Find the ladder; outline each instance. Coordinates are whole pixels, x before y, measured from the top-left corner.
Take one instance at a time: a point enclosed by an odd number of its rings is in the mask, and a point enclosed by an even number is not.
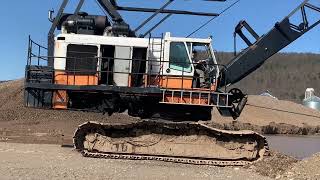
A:
[[[152,84],[160,84],[160,81],[159,76],[162,76],[163,74],[163,64],[164,50],[163,39],[163,35],[159,38],[151,38],[151,34],[149,37],[149,49],[147,61],[148,63],[148,75],[147,85],[149,86]],[[151,81],[150,76],[154,65],[159,66],[159,71],[155,79],[159,81],[158,83],[153,82],[149,82]],[[154,63],[155,62],[157,63]]]

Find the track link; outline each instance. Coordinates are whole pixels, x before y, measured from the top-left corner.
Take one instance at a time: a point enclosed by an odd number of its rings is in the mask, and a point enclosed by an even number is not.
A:
[[[178,163],[201,165],[228,166],[244,166],[260,160],[265,156],[269,154],[269,148],[265,137],[253,131],[229,131],[213,128],[200,123],[188,122],[189,123],[183,122],[179,123],[163,121],[156,121],[153,120],[149,121],[141,121],[141,122],[124,125],[106,124],[95,122],[88,122],[81,125],[79,127],[76,131],[74,137],[74,144],[76,149],[79,150],[84,157],[99,158],[116,159],[139,160],[151,160]],[[150,154],[140,153],[108,151],[93,147],[96,143],[100,145],[106,143],[103,141],[99,142],[95,142],[89,146],[85,146],[86,140],[86,136],[89,134],[94,134],[108,137],[105,131],[110,131],[114,134],[124,131],[126,131],[131,128],[138,128],[144,127],[146,131],[153,127],[166,129],[167,128],[173,129],[177,132],[181,127],[183,130],[192,129],[203,129],[217,136],[236,138],[241,138],[246,137],[257,142],[255,149],[255,156],[252,158],[235,158],[230,156],[230,158],[214,157],[184,156],[180,154],[179,156],[173,156],[166,154],[152,154],[152,150]]]

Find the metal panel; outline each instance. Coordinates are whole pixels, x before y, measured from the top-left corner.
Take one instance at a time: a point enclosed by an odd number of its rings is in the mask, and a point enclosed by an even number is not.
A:
[[[48,62],[48,66],[51,66],[52,68],[54,61],[54,59],[52,58],[54,54],[54,33],[61,18],[63,14],[64,10],[67,5],[69,1],[70,0],[64,0],[61,5],[59,9],[58,13],[54,20],[48,33],[48,58],[49,56]]]
[[[51,84],[29,83],[25,83],[25,88],[29,90],[33,90],[31,89],[38,90],[60,90],[77,91],[81,91],[102,92],[107,92],[105,93],[112,92],[124,93],[129,94],[127,93],[134,94],[159,94],[161,93],[160,88],[156,87],[149,87],[145,88],[137,87],[123,87],[115,86],[95,85],[69,85],[55,84]]]
[[[29,107],[40,108],[51,108],[52,106],[51,102],[52,96],[52,92],[48,90],[34,89],[26,89],[24,92],[25,106]]]
[[[129,47],[116,46],[115,49],[114,69],[114,82],[116,86],[128,86],[129,78],[129,73],[131,73],[131,61],[128,59],[131,59],[131,55],[132,51],[130,50],[133,48]]]

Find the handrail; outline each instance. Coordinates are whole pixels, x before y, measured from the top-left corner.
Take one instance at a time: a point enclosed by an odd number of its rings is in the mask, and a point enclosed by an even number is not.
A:
[[[46,64],[48,60],[44,58],[45,57],[40,55],[44,52],[42,51],[46,51],[49,50],[45,47],[37,43],[32,40],[30,34],[28,38],[29,39],[28,42],[28,50],[27,65],[31,65],[32,63],[32,58],[37,58],[37,64],[40,65],[40,60],[42,60],[46,61]],[[34,52],[34,51],[34,46],[36,50],[36,52]],[[47,54],[47,52],[44,53]]]
[[[163,40],[158,44],[161,45],[160,57],[160,61],[156,61],[159,59],[157,58],[140,59],[130,58],[123,58],[101,57],[73,57],[43,56],[44,52],[48,49],[33,41],[29,35],[28,58],[27,65],[30,66],[34,65],[37,66],[48,66],[48,59],[56,59],[54,60],[63,59],[77,59],[77,61],[82,61],[86,60],[95,59],[98,61],[105,60],[109,62],[111,60],[129,61],[152,62],[157,62],[152,64],[152,66],[159,70],[158,73],[152,72],[149,68],[148,72],[130,72],[130,70],[127,72],[116,72],[108,66],[108,70],[102,71],[98,65],[98,63],[93,70],[82,69],[66,70],[54,70],[52,66],[50,71],[49,69],[44,70],[48,72],[56,72],[63,72],[67,74],[73,74],[75,78],[76,74],[99,73],[110,73],[121,74],[140,75],[144,75],[147,80],[147,86],[152,85],[150,83],[157,84],[157,79],[154,79],[154,82],[151,82],[152,78],[150,77],[157,74],[157,78],[160,75],[168,77],[178,78],[182,78],[181,90],[185,90],[184,89],[183,83],[186,77],[190,78],[191,77],[198,81],[200,77],[191,76],[186,74],[183,70],[184,69],[182,66],[182,73],[176,75],[165,73],[166,69],[162,68],[165,63],[171,64],[169,60],[164,60],[163,56],[164,50]],[[206,76],[209,81],[210,89],[211,91],[211,85],[215,84],[218,88],[218,83],[220,83],[221,77],[217,77],[215,75],[211,76]],[[223,70],[227,71],[226,65],[220,64],[216,64],[212,62],[208,62],[207,65],[212,67],[216,66]],[[33,69],[26,69],[26,78],[28,78],[28,71],[34,71],[32,72],[40,71],[44,71],[43,69],[39,70]],[[197,65],[197,63],[191,62],[193,63],[187,62],[180,63],[181,64]],[[227,88],[225,86],[224,91],[226,92]],[[160,79],[158,83],[160,85],[161,81]],[[223,78],[224,81],[228,78]],[[179,64],[178,61],[174,63]],[[166,85],[161,85],[164,87]]]

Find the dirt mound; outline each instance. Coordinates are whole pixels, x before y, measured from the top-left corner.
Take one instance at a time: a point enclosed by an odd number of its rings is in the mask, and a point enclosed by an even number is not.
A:
[[[24,94],[23,87],[23,80],[18,80],[0,84],[0,112],[1,110],[0,117],[0,121],[16,121],[26,123],[30,121],[32,122],[37,121],[43,121],[48,122],[51,120],[58,121],[62,120],[64,121],[71,120],[79,122],[90,121],[109,121],[111,120],[108,116],[97,113],[86,112],[68,111],[61,111],[38,109],[28,108],[24,107],[23,92]],[[117,115],[112,118],[112,120],[120,120],[121,115]],[[126,118],[122,118],[127,121],[125,122],[130,122],[131,119]]]
[[[1,102],[0,106],[0,110],[4,110],[18,108],[23,106],[23,80],[17,80],[15,81],[11,81],[0,83],[0,102]]]
[[[244,127],[249,124],[259,126],[266,126],[270,125],[272,130],[272,124],[283,124],[292,125],[300,127],[313,126],[320,126],[320,112],[289,101],[277,100],[269,97],[259,96],[249,96],[247,105],[238,119],[237,122],[241,122]],[[9,115],[20,116],[18,115],[22,113],[15,114],[21,110],[24,111],[30,111],[37,112],[33,109],[25,108],[23,100],[23,80],[17,80],[15,81],[6,82],[0,84],[0,109],[3,113],[2,117],[0,117],[0,120],[12,120]],[[215,122],[231,122],[236,123],[230,118],[226,118],[222,117],[215,112],[213,117]],[[41,111],[44,115],[49,113],[45,111]],[[76,112],[76,114],[81,114],[81,117],[83,117],[83,113]],[[92,116],[90,112],[90,116],[86,116],[83,118],[88,118]],[[8,113],[5,111],[13,112],[15,113]],[[106,116],[98,116],[101,118]],[[58,115],[55,112],[54,115]]]
[[[216,123],[221,125],[225,129],[235,130],[244,129],[250,129],[261,133],[268,134],[297,134],[302,135],[315,134],[320,133],[320,112],[289,101],[278,100],[270,97],[260,96],[249,96],[247,105],[240,116],[236,122],[231,118],[221,117],[217,111],[214,111],[213,118]]]
[[[270,156],[267,157],[262,160],[255,163],[246,167],[261,175],[270,177],[274,178],[278,178],[285,172],[289,169],[293,167],[298,161],[298,160],[292,157],[276,152],[272,151],[271,153],[270,151]]]
[[[72,142],[71,139],[77,126],[88,121],[93,121],[117,123],[129,123],[138,120],[123,114],[116,114],[111,117],[98,113],[74,111],[52,110],[36,109],[24,107],[23,96],[23,80],[17,80],[0,84],[0,140],[5,135],[10,141],[10,137],[14,137],[13,142],[44,143],[57,143],[63,135],[68,141],[68,143]],[[33,137],[29,140],[27,136],[41,137],[42,141],[39,141]]]
[[[274,99],[274,98],[262,96],[249,96],[249,98],[247,106],[239,120],[241,121],[245,121],[249,123],[254,122],[258,123],[260,125],[266,125],[270,122],[293,124],[301,127],[306,124],[313,126],[320,125],[320,112],[306,107],[300,104],[288,101]]]
[[[282,179],[320,179],[320,153],[317,153],[311,157],[299,162],[296,164],[282,175],[281,178]]]

